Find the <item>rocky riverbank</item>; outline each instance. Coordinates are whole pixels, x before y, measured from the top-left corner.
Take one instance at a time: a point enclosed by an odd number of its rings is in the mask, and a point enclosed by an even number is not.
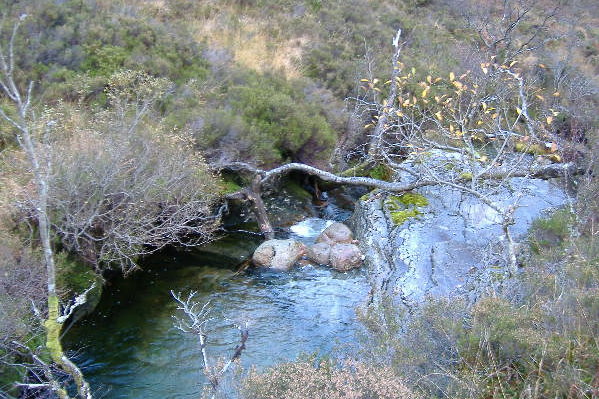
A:
[[[431,186],[417,191],[426,201],[417,207],[406,208],[410,217],[398,219],[394,213],[398,212],[388,194],[374,193],[363,197],[357,204],[355,212],[349,223],[365,256],[365,261],[373,288],[373,300],[378,301],[382,298],[393,298],[394,302],[412,307],[428,296],[461,295],[473,300],[494,286],[508,274],[507,261],[505,254],[505,242],[497,212],[476,198],[447,187]],[[536,179],[512,178],[504,193],[491,195],[490,199],[500,206],[515,206],[514,223],[511,227],[511,232],[516,241],[523,240],[533,220],[542,216],[548,210],[563,206],[567,203],[569,195],[554,182]]]

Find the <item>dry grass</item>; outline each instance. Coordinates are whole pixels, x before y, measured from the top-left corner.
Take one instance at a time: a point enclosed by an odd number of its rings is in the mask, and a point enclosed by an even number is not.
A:
[[[203,19],[197,19],[190,22],[195,32],[194,36],[198,42],[207,42],[210,47],[223,48],[230,52],[234,61],[247,68],[262,73],[274,70],[281,73],[288,78],[301,78],[301,60],[303,49],[309,42],[308,37],[288,38],[277,38],[272,35],[268,21],[261,20],[245,15],[235,15],[235,10],[230,8]]]

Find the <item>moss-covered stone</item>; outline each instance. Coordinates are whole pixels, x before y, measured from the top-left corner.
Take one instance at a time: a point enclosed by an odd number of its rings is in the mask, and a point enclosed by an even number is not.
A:
[[[95,309],[100,300],[103,288],[103,278],[90,267],[79,260],[63,252],[57,254],[55,258],[57,273],[57,287],[61,295],[69,299],[81,294],[92,287],[86,294],[86,302],[77,309],[73,317],[77,319],[89,313]]]
[[[428,199],[422,195],[415,193],[405,193],[397,197],[400,202],[405,205],[408,206],[412,205],[418,207],[423,207],[429,205]]]
[[[425,207],[429,205],[428,200],[422,195],[414,193],[405,193],[398,196],[388,196],[385,201],[385,205],[389,212],[391,220],[396,226],[402,225],[406,221],[413,218],[417,218],[424,213],[419,208]]]
[[[409,209],[393,211],[390,212],[392,222],[396,225],[400,225],[409,219],[418,217],[423,214],[416,208],[409,208]]]
[[[305,189],[297,182],[293,180],[288,180],[285,184],[284,188],[293,196],[299,199],[307,200],[311,200],[312,198],[312,194]]]
[[[459,179],[467,181],[472,180],[473,176],[474,175],[470,172],[464,172],[459,175]]]
[[[98,276],[94,270],[89,266],[69,255],[66,253],[62,252],[57,254],[55,258],[57,273],[57,286],[60,292],[70,295],[80,294],[90,287],[93,283],[97,281]]]

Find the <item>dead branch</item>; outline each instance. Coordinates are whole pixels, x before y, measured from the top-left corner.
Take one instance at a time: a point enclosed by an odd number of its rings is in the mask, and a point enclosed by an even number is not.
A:
[[[244,327],[238,326],[240,333],[240,343],[236,346],[233,354],[231,357],[220,370],[215,370],[214,366],[210,366],[206,343],[207,335],[206,325],[213,319],[209,317],[210,311],[210,300],[202,305],[194,299],[198,291],[191,291],[188,295],[186,299],[182,299],[181,293],[175,293],[171,290],[171,296],[177,301],[178,305],[177,310],[181,310],[185,314],[185,318],[183,318],[173,315],[175,322],[174,326],[181,331],[194,334],[199,337],[204,369],[204,373],[210,384],[213,392],[217,391],[222,377],[236,360],[240,358],[242,353],[246,348],[245,344],[249,336],[249,331],[247,327],[247,322]]]

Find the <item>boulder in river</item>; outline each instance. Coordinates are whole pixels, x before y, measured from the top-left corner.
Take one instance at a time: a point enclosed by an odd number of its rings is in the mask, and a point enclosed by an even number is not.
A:
[[[308,247],[307,257],[316,263],[321,265],[325,265],[329,264],[331,247],[331,243],[320,242]]]
[[[291,269],[300,258],[306,254],[308,248],[302,243],[295,240],[284,240],[274,239],[266,241],[259,246],[254,253],[252,258],[253,264],[259,267],[264,267],[275,270],[282,270],[282,271]]]
[[[318,243],[324,242],[327,243],[352,243],[353,239],[353,234],[350,229],[346,225],[342,223],[336,222],[327,227],[319,236],[316,241]]]
[[[354,244],[340,243],[332,246],[330,250],[330,264],[333,269],[340,271],[346,271],[361,266],[364,259],[364,256],[359,248]]]

